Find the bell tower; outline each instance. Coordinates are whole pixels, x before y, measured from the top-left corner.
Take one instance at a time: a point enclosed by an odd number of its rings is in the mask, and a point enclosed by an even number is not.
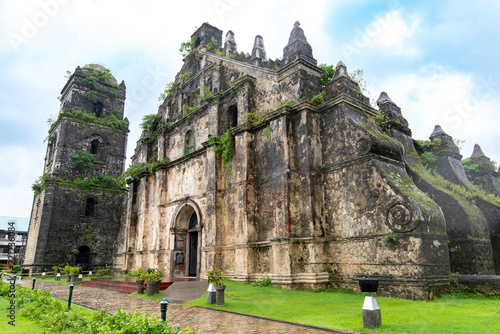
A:
[[[50,126],[46,154],[42,176],[33,185],[34,197],[24,266],[35,272],[47,269],[54,265],[67,263],[81,266],[83,270],[111,264],[115,236],[119,226],[126,191],[116,178],[123,173],[128,129],[128,119],[123,119],[126,90],[124,82],[118,83],[109,70],[100,65],[91,64],[76,68],[61,91],[59,115]]]

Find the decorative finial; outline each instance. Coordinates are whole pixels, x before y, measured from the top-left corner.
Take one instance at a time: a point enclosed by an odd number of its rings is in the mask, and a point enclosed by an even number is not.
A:
[[[348,77],[348,74],[346,65],[341,61],[339,61],[336,66],[334,77],[331,79],[334,80],[340,77],[345,76],[343,77]]]
[[[471,157],[472,158],[476,158],[485,156],[485,155],[481,148],[478,144],[475,144],[474,146],[473,153]]]
[[[434,131],[433,132],[430,136],[431,141],[434,137],[444,136],[442,135],[450,137],[442,128],[440,125],[435,125]]]
[[[376,102],[377,106],[378,105],[385,102],[394,103],[389,97],[387,93],[382,91],[379,97]]]

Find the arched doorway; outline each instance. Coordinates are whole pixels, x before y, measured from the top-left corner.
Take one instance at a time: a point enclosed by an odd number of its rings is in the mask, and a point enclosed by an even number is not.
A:
[[[85,271],[89,270],[90,264],[90,251],[89,247],[85,246],[82,246],[78,248],[79,253],[77,254],[75,262],[76,266],[77,266],[81,267],[83,271]]]
[[[193,212],[191,216],[189,221],[188,234],[188,239],[189,247],[188,251],[189,257],[188,267],[188,271],[187,275],[197,277],[198,253],[198,231],[197,229],[198,221],[196,212]]]
[[[190,200],[178,207],[174,216],[176,217],[171,232],[174,238],[174,248],[171,254],[171,277],[198,277],[200,269],[201,245],[201,232],[200,215],[198,207],[194,202]]]

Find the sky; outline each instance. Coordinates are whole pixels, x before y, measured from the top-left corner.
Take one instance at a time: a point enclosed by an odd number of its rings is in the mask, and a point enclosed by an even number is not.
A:
[[[66,81],[66,72],[89,63],[99,63],[110,69],[119,83],[124,79],[127,89],[125,115],[130,122],[127,150],[127,158],[132,155],[140,134],[139,124],[143,115],[156,113],[159,103],[158,98],[167,83],[172,81],[183,64],[179,48],[204,21],[223,30],[223,36],[229,29],[234,32],[238,50],[251,53],[255,35],[262,35],[269,59],[281,58],[295,20],[300,22],[318,63],[335,64],[342,59],[350,72],[362,68],[368,96],[375,101],[383,90],[400,107],[412,130],[414,139],[428,139],[437,123],[450,135],[463,141],[462,156],[470,157],[475,143],[479,144],[487,156],[500,162],[499,132],[496,127],[500,125],[500,23],[500,2],[495,0],[393,1],[344,0],[327,1],[217,0],[192,1],[130,0],[0,0],[0,216],[29,217],[33,200],[32,183],[42,174],[48,131],[47,119],[57,117],[59,106],[58,96]]]

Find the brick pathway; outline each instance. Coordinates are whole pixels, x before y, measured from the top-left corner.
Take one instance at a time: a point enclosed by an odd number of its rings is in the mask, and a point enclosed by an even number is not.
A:
[[[172,325],[182,328],[188,327],[200,333],[240,333],[244,334],[265,333],[315,334],[326,333],[356,333],[347,331],[343,332],[283,322],[260,317],[249,316],[211,309],[198,307],[187,306],[180,304],[173,303],[168,306],[167,317]],[[123,293],[78,285],[74,287],[72,303],[98,310],[107,308],[108,314],[114,314],[118,308],[124,311],[132,313],[137,310],[144,314],[148,312],[152,315],[160,317],[159,306],[157,301],[133,297]],[[68,286],[56,283],[43,282],[37,279],[36,288],[50,290],[52,296],[67,300],[69,292]],[[20,285],[31,287],[32,282],[29,278],[21,281]]]

